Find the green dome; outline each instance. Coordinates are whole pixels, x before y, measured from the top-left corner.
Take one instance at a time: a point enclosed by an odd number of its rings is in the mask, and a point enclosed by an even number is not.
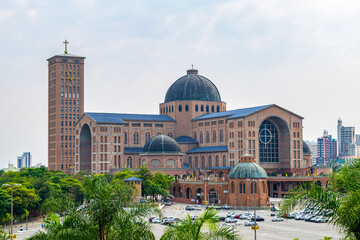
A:
[[[220,93],[214,84],[210,80],[203,76],[199,75],[196,69],[187,70],[187,75],[180,78],[171,85],[166,94],[165,99],[165,103],[173,101],[191,100],[210,101],[221,101]]]
[[[265,170],[258,164],[254,162],[244,162],[238,164],[233,168],[231,170],[228,175],[229,178],[251,178],[249,179],[258,178],[267,178],[268,176]]]
[[[181,153],[181,149],[178,143],[172,138],[168,136],[159,134],[159,135],[153,137],[147,142],[143,148],[143,153],[150,154],[157,154],[161,155],[166,154],[177,154]]]

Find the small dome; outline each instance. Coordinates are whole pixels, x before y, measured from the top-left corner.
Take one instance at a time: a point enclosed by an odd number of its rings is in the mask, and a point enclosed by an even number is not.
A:
[[[196,140],[188,136],[181,136],[179,137],[178,137],[174,139],[177,143],[181,144],[185,144],[189,143],[194,144],[199,143]]]
[[[229,178],[251,178],[249,179],[258,178],[267,178],[268,176],[265,170],[258,164],[254,162],[243,162],[238,164],[233,168],[232,168],[228,175]]]
[[[172,138],[168,136],[164,135],[159,135],[152,137],[145,145],[143,149],[144,154],[145,153],[156,154],[169,154],[167,153],[174,154],[181,153],[181,149],[177,142]]]
[[[308,145],[304,140],[303,142],[303,155],[311,155],[311,151]]]
[[[199,70],[193,69],[188,70],[186,75],[180,78],[173,83],[168,90],[165,97],[165,103],[173,101],[186,100],[214,101],[221,101],[220,93],[217,88],[210,80],[205,77],[197,74]]]

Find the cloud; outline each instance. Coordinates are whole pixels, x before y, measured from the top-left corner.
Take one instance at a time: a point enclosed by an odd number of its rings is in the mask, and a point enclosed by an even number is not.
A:
[[[4,21],[10,18],[14,15],[14,11],[2,9],[0,9],[0,21]]]

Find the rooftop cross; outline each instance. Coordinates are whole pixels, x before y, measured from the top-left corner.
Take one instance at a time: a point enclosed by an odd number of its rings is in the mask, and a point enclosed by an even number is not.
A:
[[[66,55],[68,53],[67,48],[67,44],[69,44],[69,43],[66,39],[63,43],[65,44],[65,51],[64,51]]]

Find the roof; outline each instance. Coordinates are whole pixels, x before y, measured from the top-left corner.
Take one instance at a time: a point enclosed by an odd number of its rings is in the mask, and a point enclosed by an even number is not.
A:
[[[124,153],[141,153],[143,149],[144,148],[138,147],[125,147],[124,149]]]
[[[146,143],[143,149],[143,154],[156,154],[165,155],[171,153],[173,154],[177,154],[181,153],[181,149],[177,142],[172,138],[168,136],[159,134],[153,137],[149,140]]]
[[[268,177],[266,171],[258,164],[254,162],[242,162],[238,164],[235,167],[231,169],[228,175],[229,178],[255,178],[266,178]]]
[[[182,143],[198,143],[196,140],[188,136],[180,136],[174,139],[176,142],[181,144]]]
[[[87,58],[82,56],[66,53],[67,54],[63,53],[65,54],[58,54],[51,57],[46,60],[49,60],[55,57],[67,57],[76,58],[80,58],[84,59]]]
[[[300,116],[285,109],[280,107],[275,104],[271,104],[269,105],[257,106],[255,107],[245,108],[233,110],[222,112],[211,113],[203,115],[192,120],[202,120],[214,118],[226,117],[226,119],[233,119],[245,117],[252,114],[268,108],[274,106],[291,113],[301,118],[304,118]]]
[[[115,123],[119,124],[126,123],[124,122],[129,120],[142,121],[163,121],[161,122],[168,121],[175,122],[175,120],[170,117],[166,115],[161,115],[141,114],[134,114],[114,113],[104,113],[86,112],[85,114],[92,118],[95,122],[100,123]]]
[[[136,181],[144,181],[142,179],[135,177],[130,177],[126,179],[124,179],[125,182]]]
[[[193,153],[210,152],[224,152],[228,150],[228,146],[226,145],[222,145],[224,146],[219,146],[203,147],[199,147],[191,150],[186,153]]]
[[[164,103],[175,101],[193,100],[206,101],[221,101],[220,93],[215,85],[210,80],[203,76],[199,75],[197,69],[191,69],[187,71],[187,75],[185,75],[175,81],[169,88],[166,94]]]

